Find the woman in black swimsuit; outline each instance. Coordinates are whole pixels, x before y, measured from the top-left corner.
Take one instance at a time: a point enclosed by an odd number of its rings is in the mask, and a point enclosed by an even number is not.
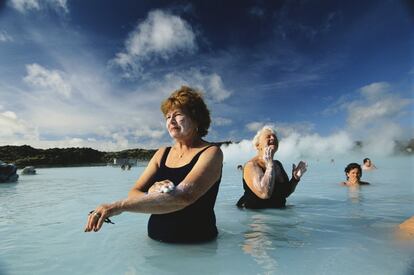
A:
[[[161,109],[166,119],[166,127],[174,142],[173,146],[159,149],[152,158],[143,173],[137,181],[126,199],[99,206],[89,215],[85,231],[99,231],[105,219],[124,212],[152,213],[148,223],[148,236],[156,240],[182,243],[207,241],[215,238],[217,234],[214,206],[221,178],[223,155],[221,149],[216,145],[206,142],[201,138],[207,134],[210,123],[210,115],[200,93],[184,85],[162,103]]]
[[[292,176],[290,181],[281,163],[277,160],[273,160],[274,155],[278,148],[278,141],[275,132],[271,127],[265,126],[257,133],[253,140],[253,144],[257,150],[257,155],[250,160],[244,165],[243,174],[243,182],[244,194],[237,203],[238,208],[250,208],[254,209],[267,208],[280,208],[285,207],[286,199],[295,189],[301,177],[306,171],[307,164],[301,160],[297,166],[293,165]]]

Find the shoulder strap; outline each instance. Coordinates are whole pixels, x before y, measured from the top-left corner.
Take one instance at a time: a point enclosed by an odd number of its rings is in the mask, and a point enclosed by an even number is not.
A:
[[[160,167],[164,167],[165,165],[166,160],[169,153],[171,149],[171,147],[166,147],[166,148],[161,159],[160,166]]]
[[[212,145],[209,145],[204,148],[196,154],[193,158],[190,163],[195,163],[203,152],[209,148],[213,146],[217,146],[214,144],[210,144]]]

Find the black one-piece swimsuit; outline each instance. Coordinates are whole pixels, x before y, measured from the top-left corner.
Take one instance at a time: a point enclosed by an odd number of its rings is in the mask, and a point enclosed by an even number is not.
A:
[[[214,207],[221,179],[221,174],[219,180],[202,196],[195,202],[181,210],[165,214],[151,214],[148,224],[148,236],[153,239],[160,241],[178,243],[183,243],[204,242],[215,238],[218,233],[216,225],[216,220],[214,211]],[[188,174],[192,169],[198,160],[200,155],[208,148],[214,145],[210,145],[197,153],[189,163],[181,167],[175,168],[166,167],[165,162],[172,147],[167,147],[161,159],[160,167],[155,175],[154,182],[165,180],[167,179],[171,181],[177,186]]]

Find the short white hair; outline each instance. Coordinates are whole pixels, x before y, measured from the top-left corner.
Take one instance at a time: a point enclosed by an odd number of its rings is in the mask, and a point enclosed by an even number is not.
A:
[[[269,125],[265,125],[258,131],[257,132],[252,141],[253,145],[253,146],[257,151],[257,145],[259,141],[259,139],[261,135],[264,131],[269,131],[277,137],[276,131]]]

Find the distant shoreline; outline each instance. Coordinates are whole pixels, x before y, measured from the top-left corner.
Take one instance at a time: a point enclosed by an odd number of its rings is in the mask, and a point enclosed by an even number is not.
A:
[[[40,168],[62,168],[79,167],[94,167],[107,166],[111,166],[106,163],[87,163],[83,164],[79,164],[61,165],[57,164],[55,165],[46,165],[48,164],[40,165],[36,165],[35,167],[36,169]],[[17,168],[20,170],[24,169],[24,167],[19,167],[21,168]]]
[[[113,165],[118,166],[125,164],[133,166],[141,162],[148,162],[156,152],[156,150],[148,149],[132,149],[115,152],[103,152],[89,148],[63,148],[37,149],[27,145],[17,146],[0,146],[0,160],[7,163],[12,163],[16,165],[18,169],[28,166],[34,166],[38,168],[65,167],[99,166]]]
[[[36,169],[49,168],[62,168],[89,167],[100,167],[105,166],[117,168],[122,167],[119,165],[115,165],[111,163],[86,163],[82,164],[78,164],[62,165],[57,164],[55,165],[36,165],[35,167]],[[143,163],[147,164],[149,162],[141,160],[139,163]],[[144,167],[141,165],[134,165],[130,167]],[[21,167],[17,169],[20,170],[24,169],[24,167]]]
[[[100,166],[112,165],[119,166],[126,165],[135,166],[142,162],[147,163],[157,151],[154,149],[143,149],[139,148],[133,149],[129,149],[116,152],[104,152],[89,148],[81,148],[77,147],[67,148],[60,148],[40,149],[34,148],[28,145],[15,146],[13,145],[7,145],[3,146],[0,146],[0,160],[6,163],[11,163],[17,166],[18,170],[28,166],[34,166],[38,168],[67,167]],[[215,143],[220,145],[225,144],[231,144],[231,141],[225,141]]]

